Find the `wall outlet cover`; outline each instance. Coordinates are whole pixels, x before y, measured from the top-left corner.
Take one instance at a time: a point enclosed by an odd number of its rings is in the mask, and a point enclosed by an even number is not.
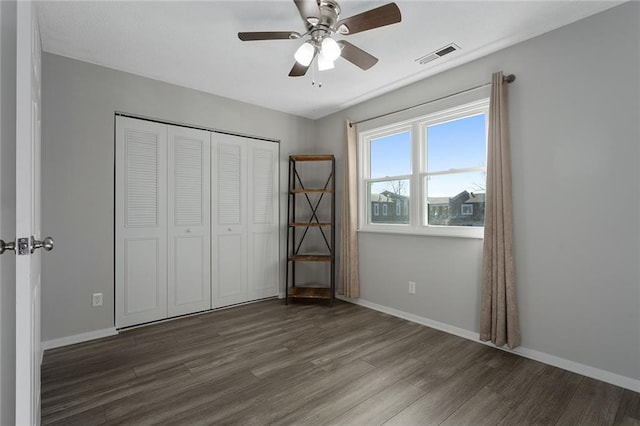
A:
[[[101,293],[94,293],[92,296],[92,305],[93,307],[102,306],[103,304],[103,294]]]

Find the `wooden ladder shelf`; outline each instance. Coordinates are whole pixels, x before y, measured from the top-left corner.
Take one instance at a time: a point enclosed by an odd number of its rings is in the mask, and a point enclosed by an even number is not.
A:
[[[332,306],[335,296],[335,156],[328,154],[316,154],[312,155],[290,155],[289,160],[288,221],[287,242],[287,255],[285,303],[295,300],[317,300],[326,301]],[[301,270],[304,264],[327,263],[327,283],[308,282],[312,271]],[[312,162],[319,163],[311,169],[307,168]],[[314,250],[308,251],[310,245]],[[325,177],[318,178],[318,174]]]

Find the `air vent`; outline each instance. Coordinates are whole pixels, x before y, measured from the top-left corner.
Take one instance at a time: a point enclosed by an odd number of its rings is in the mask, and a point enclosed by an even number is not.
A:
[[[459,46],[453,43],[450,44],[439,49],[415,60],[417,62],[421,64],[426,64],[432,61],[440,58],[457,50],[461,50]]]

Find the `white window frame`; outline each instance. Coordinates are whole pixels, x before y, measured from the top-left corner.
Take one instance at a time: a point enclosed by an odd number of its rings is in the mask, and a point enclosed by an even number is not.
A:
[[[443,123],[480,114],[485,114],[486,121],[485,132],[488,127],[489,105],[489,98],[483,99],[397,123],[360,132],[358,136],[358,167],[359,232],[374,232],[476,238],[484,238],[484,227],[427,225],[428,206],[425,201],[426,197],[425,177],[432,175],[478,171],[485,171],[486,167],[474,167],[430,173],[426,168],[425,139],[427,126]],[[368,191],[368,185],[379,181],[409,179],[409,224],[372,223],[368,206],[370,202]],[[372,140],[408,131],[411,137],[411,175],[391,176],[381,178],[370,178],[370,142]]]
[[[473,214],[473,204],[463,203],[461,206],[461,215],[464,216],[472,216]]]

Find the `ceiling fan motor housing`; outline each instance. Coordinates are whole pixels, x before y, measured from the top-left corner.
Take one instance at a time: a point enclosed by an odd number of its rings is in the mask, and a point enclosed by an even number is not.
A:
[[[330,36],[332,32],[336,31],[335,26],[338,21],[339,15],[341,10],[337,2],[333,0],[320,0],[319,7],[320,16],[307,18],[307,21],[313,26],[311,27],[309,33],[315,45],[319,45],[323,39]]]
[[[335,30],[335,26],[338,20],[341,10],[337,2],[333,0],[321,0],[319,6],[321,17],[320,23],[325,25],[332,30]]]

